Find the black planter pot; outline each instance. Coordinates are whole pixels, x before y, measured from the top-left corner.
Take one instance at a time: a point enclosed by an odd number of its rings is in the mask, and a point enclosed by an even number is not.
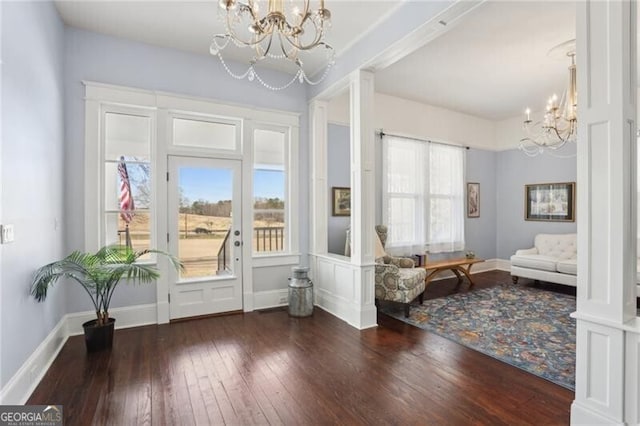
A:
[[[115,319],[109,318],[107,323],[104,325],[96,325],[97,320],[92,320],[84,323],[83,325],[86,347],[88,352],[94,352],[112,348],[114,329]]]

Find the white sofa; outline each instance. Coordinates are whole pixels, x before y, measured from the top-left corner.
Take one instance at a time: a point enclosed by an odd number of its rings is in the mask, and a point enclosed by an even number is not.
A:
[[[533,248],[518,250],[511,258],[511,273],[513,282],[517,283],[519,277],[527,278],[573,286],[577,285],[576,275],[577,271],[577,248],[576,233],[572,234],[539,234],[535,236]]]
[[[519,277],[573,286],[577,286],[577,248],[576,233],[571,234],[539,234],[535,236],[533,248],[518,250],[511,258],[511,272],[513,283],[517,283]],[[637,284],[640,282],[640,257],[637,263]],[[636,288],[640,297],[640,284]],[[640,239],[639,241],[638,253],[640,256]]]

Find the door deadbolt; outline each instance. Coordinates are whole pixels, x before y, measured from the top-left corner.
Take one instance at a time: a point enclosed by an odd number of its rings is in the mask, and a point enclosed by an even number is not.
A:
[[[240,235],[240,231],[238,230],[237,229],[234,233],[235,236],[239,236]]]

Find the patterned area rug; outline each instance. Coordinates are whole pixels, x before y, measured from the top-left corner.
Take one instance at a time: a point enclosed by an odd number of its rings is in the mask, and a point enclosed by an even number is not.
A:
[[[381,311],[399,320],[432,332],[570,389],[574,390],[575,372],[575,320],[569,317],[576,307],[575,297],[527,287],[507,285],[494,287],[425,301],[423,305],[412,305],[410,318],[404,318],[402,307],[397,305],[385,306]]]

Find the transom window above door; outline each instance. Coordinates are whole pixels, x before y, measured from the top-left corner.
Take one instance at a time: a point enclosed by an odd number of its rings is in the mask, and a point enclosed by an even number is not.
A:
[[[172,124],[172,144],[175,146],[197,148],[210,150],[234,152],[239,153],[241,149],[240,126],[241,122],[238,120],[227,120],[215,117],[209,117],[177,116],[173,113]]]

